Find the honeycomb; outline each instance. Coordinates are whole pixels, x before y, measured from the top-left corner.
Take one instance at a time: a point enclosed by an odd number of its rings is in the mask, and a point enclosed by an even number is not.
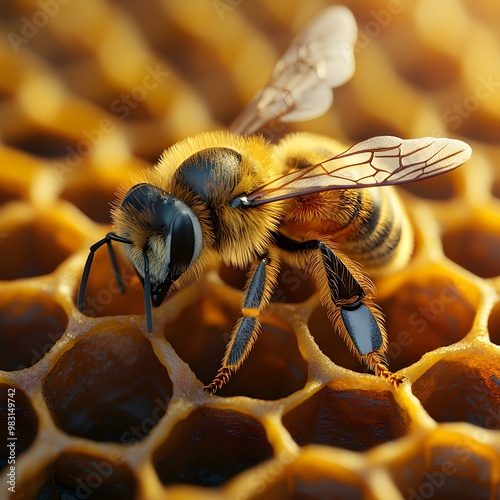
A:
[[[283,268],[273,302],[263,313],[263,330],[248,360],[225,388],[213,397],[202,390],[218,369],[229,334],[238,316],[245,272],[214,265],[199,282],[179,291],[154,312],[155,333],[145,332],[141,285],[125,262],[121,262],[128,292],[120,295],[105,249],[98,252],[91,275],[84,314],[77,311],[75,300],[88,247],[110,230],[109,206],[120,183],[139,170],[152,166],[164,148],[196,132],[225,128],[262,85],[294,34],[330,2],[261,0],[114,1],[22,0],[0,3],[0,294],[2,474],[0,498],[35,499],[163,499],[357,499],[500,498],[500,59],[500,3],[494,0],[345,1],[355,14],[359,28],[354,79],[335,91],[334,107],[321,118],[287,127],[329,135],[349,144],[377,135],[459,137],[473,146],[470,162],[450,174],[406,186],[400,191],[415,228],[416,246],[410,263],[401,273],[376,280],[378,302],[387,317],[390,367],[408,378],[397,392],[364,370],[336,335],[309,279],[294,268]]]

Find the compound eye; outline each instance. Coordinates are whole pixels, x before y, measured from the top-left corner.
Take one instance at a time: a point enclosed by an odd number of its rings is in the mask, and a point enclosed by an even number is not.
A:
[[[134,208],[138,211],[144,211],[144,209],[150,207],[161,195],[161,191],[156,187],[150,184],[142,183],[134,186],[128,191],[121,205],[123,208],[128,207]]]
[[[190,208],[179,200],[172,201],[170,198],[163,206],[163,210],[159,210],[157,216],[161,216],[166,223],[162,226],[165,227],[166,251],[164,263],[166,264],[167,275],[162,279],[152,284],[151,291],[152,302],[155,307],[161,305],[171,286],[190,266],[198,257],[201,250],[203,238],[200,223]]]
[[[187,212],[179,211],[174,218],[172,222],[171,233],[171,256],[170,269],[174,280],[187,270],[190,264],[197,256],[197,247],[195,239],[196,237],[195,230],[192,219]]]

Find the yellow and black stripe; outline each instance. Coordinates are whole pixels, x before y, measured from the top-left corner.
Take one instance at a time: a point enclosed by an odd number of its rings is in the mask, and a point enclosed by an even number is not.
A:
[[[413,245],[413,235],[410,223],[393,187],[386,186],[379,188],[371,188],[341,191],[340,202],[341,211],[346,210],[348,215],[343,226],[334,236],[339,248],[355,261],[372,272],[386,272],[395,270],[403,266],[409,258]]]

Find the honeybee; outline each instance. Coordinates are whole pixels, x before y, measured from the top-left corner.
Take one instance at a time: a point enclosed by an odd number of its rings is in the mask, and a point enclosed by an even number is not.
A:
[[[241,316],[233,330],[219,371],[206,389],[213,394],[224,385],[247,357],[259,333],[259,314],[270,302],[282,261],[304,270],[313,277],[332,324],[353,352],[367,368],[397,388],[404,378],[391,372],[386,364],[387,337],[381,312],[373,302],[375,289],[368,275],[394,273],[408,262],[413,246],[412,228],[392,185],[428,178],[456,168],[470,157],[470,147],[462,141],[442,138],[401,139],[389,136],[370,138],[341,153],[337,141],[308,133],[294,133],[273,144],[258,134],[268,123],[301,121],[323,114],[332,104],[332,89],[350,79],[354,71],[353,48],[357,34],[355,18],[346,7],[336,6],[327,9],[298,35],[275,68],[268,83],[254,98],[228,131],[207,132],[185,139],[166,150],[155,168],[145,172],[131,188],[120,193],[112,214],[114,230],[92,246],[83,273],[78,298],[78,309],[83,311],[86,287],[94,254],[102,245],[107,245],[116,278],[123,292],[124,286],[112,244],[116,242],[132,264],[143,285],[147,332],[153,331],[152,306],[159,307],[168,295],[200,276],[209,262],[216,257],[231,267],[250,268],[241,309]]]

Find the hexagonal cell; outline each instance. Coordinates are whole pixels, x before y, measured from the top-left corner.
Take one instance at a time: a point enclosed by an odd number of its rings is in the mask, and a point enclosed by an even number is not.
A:
[[[271,301],[275,303],[299,303],[305,301],[314,294],[316,290],[314,285],[310,278],[304,272],[299,269],[283,264],[278,277],[277,287],[272,297]],[[243,291],[248,278],[248,270],[235,269],[222,264],[219,269],[219,274],[222,280],[230,286],[239,290]]]
[[[295,500],[309,500],[333,498],[337,500],[360,500],[367,498],[366,494],[361,485],[350,484],[347,479],[325,477],[325,475],[311,478],[307,477],[307,472],[291,475],[287,474],[269,487],[262,493],[250,498],[253,500],[272,500],[278,498],[292,498]]]
[[[500,229],[491,227],[482,227],[481,221],[475,221],[474,226],[466,227],[443,234],[443,249],[446,256],[461,266],[475,274],[483,278],[490,278],[500,275]]]
[[[150,344],[137,330],[124,328],[117,325],[110,331],[96,334],[80,341],[71,349],[62,355],[46,378],[43,388],[44,395],[55,422],[68,434],[80,436],[99,441],[110,441],[125,444],[133,443],[146,437],[165,412],[172,393],[172,385],[166,369],[156,357]]]
[[[34,440],[36,436],[38,428],[38,419],[28,398],[22,390],[11,385],[2,383],[0,386],[0,424],[3,430],[2,433],[5,437],[0,456],[0,470],[7,466],[15,464],[23,452],[27,450]]]
[[[207,486],[218,486],[243,471],[273,456],[273,449],[268,441],[263,426],[254,418],[233,410],[220,410],[212,408],[199,408],[175,426],[169,437],[154,453],[153,463],[162,484],[184,483]]]
[[[0,247],[0,280],[12,280],[20,278],[25,278],[49,274],[60,264],[80,247],[83,239],[81,232],[68,221],[63,218],[60,213],[54,212],[44,214],[31,220],[12,227],[0,227],[1,242]]]
[[[93,221],[102,224],[111,224],[111,209],[117,198],[117,195],[135,174],[139,174],[139,179],[144,177],[143,171],[149,165],[134,158],[124,159],[115,159],[111,158],[100,163],[98,158],[94,163],[83,162],[78,168],[70,164],[63,171],[65,184],[60,196],[74,205]]]
[[[117,499],[135,499],[137,492],[137,481],[132,471],[124,462],[124,457],[115,452],[111,452],[109,457],[94,456],[83,453],[74,453],[68,452],[57,458],[48,471],[45,471],[45,476],[50,476],[37,496],[38,499],[67,498]],[[21,491],[23,487],[21,483],[20,487]]]
[[[426,273],[420,273],[420,276],[413,278],[402,286],[390,297],[378,303],[386,316],[386,326],[389,333],[389,340],[387,356],[391,369],[396,371],[417,362],[424,354],[440,347],[453,344],[463,339],[471,329],[480,298],[479,292],[472,285],[456,277],[452,279],[442,275]]]
[[[488,329],[489,335],[491,342],[495,343],[495,344],[500,346],[500,303],[497,303],[491,312],[488,323]]]
[[[120,270],[126,289],[125,293],[121,293],[115,277],[107,249],[103,246],[95,254],[84,300],[83,314],[92,317],[99,317],[134,314],[144,314],[144,295],[143,288],[137,276],[130,263],[126,261],[118,250],[119,243],[113,243]],[[73,299],[76,304],[78,290],[75,290]]]
[[[328,386],[323,388],[307,400],[288,412],[283,417],[283,423],[297,443],[301,446],[309,444],[321,444],[343,448],[356,451],[363,451],[382,443],[394,440],[402,436],[407,432],[410,422],[410,418],[404,410],[397,405],[392,394],[388,391],[379,392],[362,390],[339,390]]]
[[[289,465],[278,464],[274,465],[270,464],[270,468],[274,476],[278,476],[276,481],[270,484],[266,482],[257,495],[251,496],[251,500],[272,500],[280,498],[290,498],[304,500],[325,499],[334,498],[338,500],[360,500],[364,498],[368,498],[367,489],[360,479],[358,475],[346,468],[329,462],[318,460],[314,452],[302,454]]]
[[[85,182],[68,184],[61,193],[60,197],[72,203],[93,221],[103,224],[111,224],[111,219],[110,212],[111,204],[116,198],[116,190],[118,182],[114,185],[106,185],[102,180],[87,176]]]
[[[408,456],[400,457],[389,465],[389,470],[396,485],[406,500],[416,500],[427,498],[447,500],[451,498],[464,499],[474,498],[487,500],[491,497],[491,482],[493,481],[494,469],[490,460],[473,449],[467,437],[457,434],[446,434],[440,437],[437,430],[433,439],[422,441],[420,446]]]
[[[262,315],[262,330],[250,354],[241,367],[232,377],[227,385],[216,394],[223,396],[244,395],[250,397],[270,400],[285,397],[305,386],[307,378],[307,365],[299,351],[296,337],[291,327],[281,319],[270,315]],[[194,371],[198,379],[207,384],[212,381],[218,370],[233,328],[240,314],[240,310],[235,304],[231,304],[222,296],[208,294],[204,298],[183,310],[174,322],[165,327],[165,338],[170,342],[177,353]]]
[[[420,377],[412,385],[412,391],[433,419],[439,422],[454,422],[463,421],[489,429],[500,430],[500,418],[498,402],[500,398],[500,356],[492,348],[490,353],[479,351],[475,352],[471,349],[448,355],[433,365]]]
[[[40,360],[51,348],[64,332],[68,323],[67,315],[61,306],[49,295],[32,289],[16,287],[15,289],[4,289],[0,294],[0,344],[6,347],[0,353],[0,369],[7,371],[20,370],[31,366]]]
[[[72,141],[40,131],[33,131],[21,137],[15,138],[9,138],[6,140],[7,144],[14,148],[22,150],[30,154],[37,156],[49,158],[63,157],[68,154],[68,149],[73,147]]]

